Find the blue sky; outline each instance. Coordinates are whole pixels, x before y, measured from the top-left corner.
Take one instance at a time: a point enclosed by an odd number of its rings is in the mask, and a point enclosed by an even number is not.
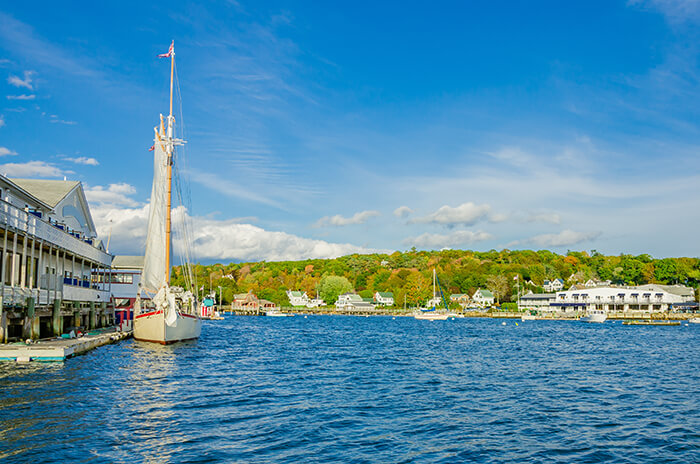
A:
[[[655,256],[698,256],[700,104],[699,36],[700,2],[693,0],[568,2],[355,2],[346,5],[318,2],[152,2],[3,4],[0,14],[0,169],[10,177],[70,178],[83,181],[100,234],[112,233],[113,253],[141,253],[152,171],[149,148],[159,113],[167,113],[169,63],[155,58],[175,39],[182,104],[187,163],[180,166],[193,192],[187,215],[193,221],[196,255],[205,260],[303,259],[360,252],[439,248],[589,250],[611,253],[649,253]]]

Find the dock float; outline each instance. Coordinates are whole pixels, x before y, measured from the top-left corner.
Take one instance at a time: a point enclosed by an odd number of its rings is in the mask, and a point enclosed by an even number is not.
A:
[[[79,355],[98,347],[123,340],[132,336],[132,332],[120,332],[113,331],[89,334],[79,338],[69,339],[58,339],[44,340],[28,344],[20,342],[13,344],[0,345],[0,361],[10,361],[22,363],[31,362],[60,362],[72,357]]]
[[[625,325],[645,325],[650,326],[648,325],[655,326],[677,326],[681,325],[681,321],[670,321],[648,320],[643,321],[637,320],[633,320],[631,321],[623,321],[622,324]]]

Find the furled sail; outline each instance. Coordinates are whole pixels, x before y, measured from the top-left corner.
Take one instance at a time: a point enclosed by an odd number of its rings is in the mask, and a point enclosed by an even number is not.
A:
[[[168,156],[164,149],[163,134],[159,137],[157,132],[154,147],[154,175],[150,205],[150,209],[143,274],[141,282],[144,289],[155,294],[166,282],[167,277],[166,258],[169,248],[166,244],[166,225],[168,185],[167,170]]]

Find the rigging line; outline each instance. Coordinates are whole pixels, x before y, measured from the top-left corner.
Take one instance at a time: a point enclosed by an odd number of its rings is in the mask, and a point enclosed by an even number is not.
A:
[[[176,190],[179,202],[185,209],[182,213],[181,227],[182,239],[181,261],[183,266],[183,277],[187,287],[193,288],[192,256],[193,246],[191,228],[188,212],[191,211],[191,193],[189,190],[189,185],[185,176],[187,169],[186,145],[181,145],[181,152],[177,157],[178,163],[175,164],[176,178]],[[186,140],[186,128],[184,120],[182,104],[182,95],[179,80],[179,75],[175,66],[175,75],[176,93],[179,112],[179,116],[182,138]],[[181,164],[185,170],[180,169]]]

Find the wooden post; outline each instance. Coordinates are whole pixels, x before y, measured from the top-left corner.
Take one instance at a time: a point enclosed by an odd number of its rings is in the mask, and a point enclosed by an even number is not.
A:
[[[63,331],[63,319],[61,316],[61,300],[55,298],[53,302],[52,315],[52,327],[54,336],[58,337],[62,335]]]
[[[88,328],[91,330],[96,328],[96,316],[95,303],[94,301],[90,301],[89,319],[88,324]]]

